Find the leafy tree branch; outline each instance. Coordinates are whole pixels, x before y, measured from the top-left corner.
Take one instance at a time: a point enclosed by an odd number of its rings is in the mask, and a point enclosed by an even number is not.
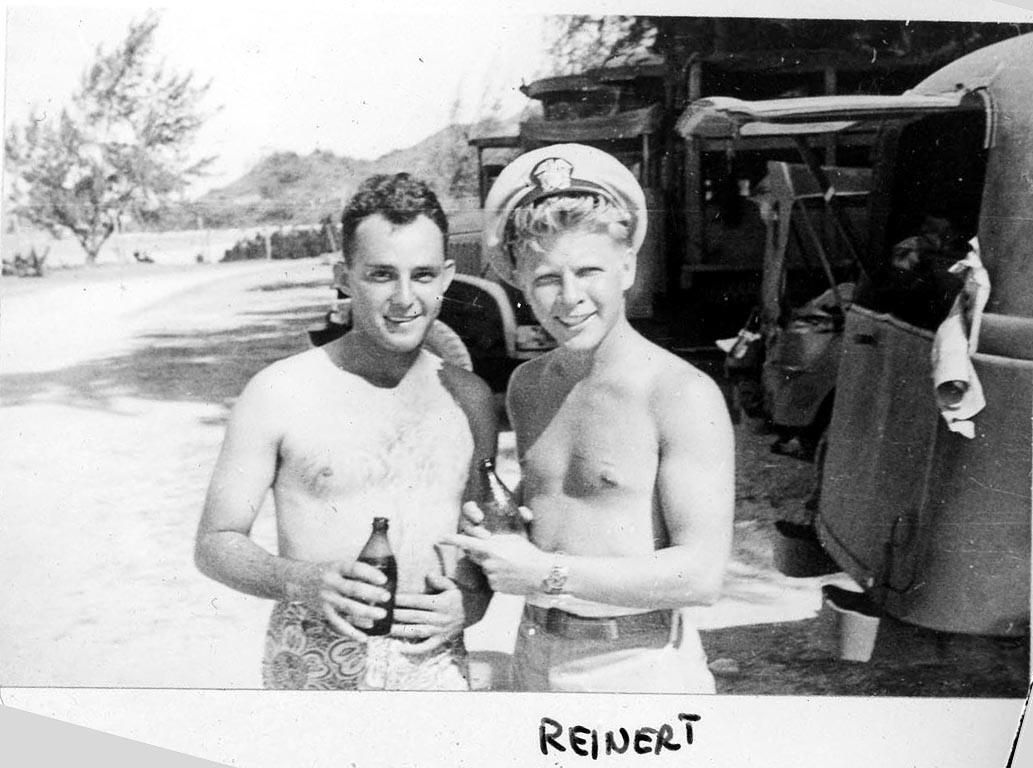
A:
[[[11,210],[20,218],[57,236],[68,230],[85,250],[88,264],[95,262],[103,244],[126,218],[144,222],[155,219],[162,207],[183,191],[191,179],[202,175],[212,158],[195,160],[190,156],[194,140],[208,116],[200,107],[210,85],[196,83],[193,73],[171,73],[157,57],[154,39],[160,17],[152,14],[130,25],[124,40],[109,52],[99,47],[65,108],[53,119],[32,113],[26,123],[12,126],[5,138],[5,161],[14,178]]]

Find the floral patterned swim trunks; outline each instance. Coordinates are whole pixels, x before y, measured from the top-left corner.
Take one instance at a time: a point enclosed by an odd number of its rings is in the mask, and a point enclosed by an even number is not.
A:
[[[336,631],[319,612],[303,603],[282,601],[274,607],[268,628],[262,670],[263,686],[268,689],[317,690],[469,690],[465,648],[461,634],[434,650],[423,653],[404,653],[402,649],[412,644],[408,641],[389,637],[371,637],[363,641],[343,635]]]

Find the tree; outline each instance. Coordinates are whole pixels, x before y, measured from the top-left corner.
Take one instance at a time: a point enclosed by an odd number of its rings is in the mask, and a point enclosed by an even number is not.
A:
[[[651,16],[602,16],[569,15],[555,17],[550,53],[558,73],[568,73],[650,54],[663,56],[676,72],[689,56],[782,49],[832,50],[889,58],[921,57],[942,63],[994,42],[1030,30],[1029,24],[884,20],[849,20]]]
[[[556,74],[575,74],[591,68],[634,56],[645,51],[652,51],[656,45],[657,24],[653,16],[611,16],[559,15],[550,18],[552,41],[548,49]]]
[[[13,125],[5,139],[5,159],[13,178],[12,213],[58,237],[64,231],[72,232],[86,253],[87,263],[94,263],[101,247],[126,217],[145,222],[155,220],[162,207],[194,177],[200,176],[212,158],[192,162],[189,151],[205,117],[199,105],[209,86],[196,84],[192,74],[171,74],[155,56],[154,37],[160,19],[154,13],[130,25],[125,39],[109,53],[98,46],[93,63],[85,70],[67,108],[50,120],[32,114],[23,126]]]

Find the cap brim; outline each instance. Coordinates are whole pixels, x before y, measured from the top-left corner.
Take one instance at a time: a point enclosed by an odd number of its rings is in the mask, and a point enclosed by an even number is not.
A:
[[[612,156],[592,147],[574,144],[565,144],[539,148],[516,158],[505,168],[496,180],[485,201],[484,229],[482,235],[482,251],[488,264],[498,277],[515,286],[514,266],[503,243],[505,230],[514,210],[553,196],[590,193],[600,195],[632,215],[631,245],[636,254],[644,241],[648,220],[645,195],[640,185],[631,172]],[[569,161],[576,168],[582,168],[586,165],[593,171],[598,170],[599,179],[591,180],[572,174],[567,183],[545,189],[527,179],[536,164],[551,156]]]

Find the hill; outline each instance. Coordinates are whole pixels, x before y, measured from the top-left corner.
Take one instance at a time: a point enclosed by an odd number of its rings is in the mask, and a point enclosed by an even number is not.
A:
[[[164,222],[166,226],[183,226],[202,218],[207,226],[216,228],[317,223],[328,215],[336,219],[359,182],[370,174],[408,171],[429,181],[447,208],[462,208],[470,205],[465,199],[477,195],[477,153],[467,142],[472,134],[516,132],[517,117],[504,121],[485,121],[476,124],[450,125],[413,146],[393,151],[372,161],[355,159],[320,149],[304,156],[293,152],[278,152],[266,157],[240,178],[170,212]]]

